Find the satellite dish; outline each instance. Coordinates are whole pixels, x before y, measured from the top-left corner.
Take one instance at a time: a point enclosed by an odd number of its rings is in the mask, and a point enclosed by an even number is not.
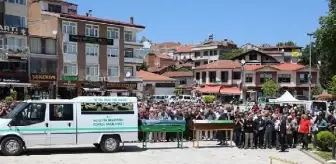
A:
[[[130,71],[129,73],[128,71],[126,74],[126,77],[130,77],[131,75]]]

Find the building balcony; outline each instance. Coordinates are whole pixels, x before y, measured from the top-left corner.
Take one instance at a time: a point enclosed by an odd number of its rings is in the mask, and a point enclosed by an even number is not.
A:
[[[133,76],[129,77],[124,77],[124,81],[138,82],[143,81],[143,79],[139,77]]]
[[[200,60],[213,60],[211,61],[216,60],[220,59],[219,58],[219,55],[215,55],[217,56],[192,56],[191,59],[193,60],[197,60],[195,61]]]
[[[135,39],[126,39],[125,37],[124,43],[127,45],[139,46],[143,46],[143,43],[140,43],[140,41],[138,41]]]

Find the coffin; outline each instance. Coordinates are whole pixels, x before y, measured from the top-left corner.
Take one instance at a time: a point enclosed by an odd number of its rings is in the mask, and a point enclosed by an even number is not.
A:
[[[140,131],[145,132],[181,132],[185,131],[186,121],[182,120],[141,120],[141,122]]]
[[[190,123],[190,127],[188,127],[192,130],[225,130],[232,129],[234,128],[234,124],[233,120],[192,120]]]

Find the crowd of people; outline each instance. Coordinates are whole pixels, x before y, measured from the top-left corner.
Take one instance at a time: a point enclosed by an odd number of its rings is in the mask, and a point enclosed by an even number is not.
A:
[[[336,121],[333,115],[328,114],[324,111],[312,110],[314,111],[306,110],[303,106],[287,104],[283,106],[277,105],[267,105],[262,108],[255,104],[249,109],[243,110],[228,104],[214,103],[209,104],[199,103],[194,103],[182,102],[169,104],[161,103],[141,102],[139,105],[139,119],[160,120],[185,120],[187,124],[186,132],[184,138],[186,140],[193,140],[194,136],[189,127],[190,121],[194,119],[199,120],[234,120],[234,130],[233,139],[236,146],[240,148],[251,149],[270,149],[275,148],[284,152],[288,148],[294,148],[301,144],[301,149],[308,149],[308,142],[312,141],[316,147],[316,136],[318,132],[326,130],[332,131],[336,125]],[[219,140],[218,145],[227,145],[229,138],[224,133],[220,132],[205,131],[201,133],[202,140]],[[174,134],[166,133],[151,133],[149,140],[153,142],[159,142],[172,141],[177,138]],[[144,139],[140,136],[140,140]]]

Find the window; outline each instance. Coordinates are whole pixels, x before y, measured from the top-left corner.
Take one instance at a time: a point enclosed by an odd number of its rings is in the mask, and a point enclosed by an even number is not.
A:
[[[18,27],[26,27],[26,21],[25,17],[10,15],[5,15],[5,25],[9,26]]]
[[[204,61],[203,63],[204,65],[208,64],[208,61]]]
[[[9,37],[11,38],[6,38],[7,42],[7,48],[13,50],[13,51],[22,50],[24,43],[24,39],[22,38]]]
[[[77,64],[64,63],[63,74],[66,75],[77,75]]]
[[[50,110],[50,114],[49,117],[50,121],[73,121],[74,119],[74,117],[73,104],[50,104],[49,106]]]
[[[55,55],[56,53],[56,40],[54,39],[46,39],[45,42],[45,52],[46,54],[50,54]]]
[[[255,53],[249,55],[249,60],[257,60],[257,54],[253,54]]]
[[[131,48],[125,48],[125,57],[129,58],[133,58],[133,49]]]
[[[206,77],[207,79],[206,74],[206,72],[202,72],[201,76],[202,74],[201,79],[202,77],[202,83],[206,83]]]
[[[76,56],[77,52],[77,43],[73,42],[64,42],[63,45],[63,50],[65,54],[75,54]]]
[[[76,23],[63,21],[63,23],[62,27],[63,33],[74,35],[78,34],[77,33],[77,25]]]
[[[36,38],[32,37],[34,38],[30,38],[30,52],[32,53],[41,54],[42,51],[41,38]]]
[[[291,81],[291,74],[279,74],[278,77],[278,83],[290,83]]]
[[[221,71],[221,82],[225,83],[228,82],[228,72],[226,71]]]
[[[9,3],[14,3],[19,4],[26,5],[26,0],[8,0]]]
[[[119,30],[116,28],[107,28],[107,38],[110,39],[118,39],[119,37]]]
[[[111,77],[118,77],[119,75],[119,70],[118,66],[108,66],[108,76]]]
[[[216,71],[210,71],[209,74],[209,81],[212,83],[216,82]]]
[[[41,73],[43,72],[42,67],[42,60],[33,58],[29,61],[31,62],[30,67],[31,65],[31,73]]]
[[[241,78],[241,72],[233,72],[233,80],[240,80]]]
[[[108,46],[107,49],[107,56],[110,57],[118,57],[119,55],[119,51],[118,47],[112,47]]]
[[[284,62],[286,63],[290,63],[291,61],[291,56],[284,56]]]
[[[86,66],[86,75],[91,76],[99,76],[99,66],[97,65],[88,65],[90,66]]]
[[[0,48],[4,48],[4,39],[2,38],[0,38]]]
[[[217,50],[214,50],[214,54],[212,55],[216,56],[217,54]]]
[[[261,74],[260,75],[260,83],[264,83],[266,80],[267,79],[272,79],[273,78],[272,74],[268,74],[265,73]]]
[[[86,44],[86,55],[89,56],[98,56],[98,53],[99,45],[93,44]]]
[[[252,83],[253,81],[253,74],[251,73],[245,73],[245,83]]]
[[[114,102],[110,103],[82,103],[81,106],[81,114],[95,114],[95,115],[99,114],[103,115],[108,114],[134,114],[133,102],[123,102],[125,103],[117,102]],[[110,117],[112,118],[102,119],[95,119],[93,122],[93,126],[102,126],[103,123],[106,126],[122,126],[124,122],[123,119],[118,118],[114,118]],[[104,100],[110,101],[110,98],[104,98]]]
[[[133,38],[132,31],[126,31],[124,32],[125,34],[125,41],[128,42],[134,42]]]
[[[200,72],[196,72],[196,80],[200,80]]]
[[[48,60],[45,60],[46,66],[46,73],[50,73],[55,74],[57,73],[57,60],[50,59],[46,59]]]
[[[187,84],[187,80],[185,79],[183,79],[179,81],[179,85],[186,85]]]
[[[210,52],[210,56],[213,56],[213,51],[212,50],[208,51]]]
[[[195,67],[196,67],[200,66],[200,62],[195,62]]]
[[[132,77],[133,75],[133,67],[131,66],[125,66],[124,69],[124,73],[125,77],[128,71]]]
[[[98,31],[99,33],[99,27],[96,25],[86,25],[85,28],[85,34],[86,36],[97,37],[99,36]]]
[[[201,57],[200,56],[200,52],[195,52],[195,58]]]
[[[48,4],[48,11],[52,12],[61,13],[62,13],[62,6],[60,5],[52,4]]]
[[[203,56],[208,56],[208,51],[204,51],[203,54]]]
[[[25,126],[34,124],[41,123],[45,121],[46,106],[45,104],[31,103],[32,104],[28,104],[28,106],[17,114],[15,120],[15,126]]]
[[[299,80],[300,84],[305,84],[309,82],[309,74],[303,74],[305,73],[299,75]]]

